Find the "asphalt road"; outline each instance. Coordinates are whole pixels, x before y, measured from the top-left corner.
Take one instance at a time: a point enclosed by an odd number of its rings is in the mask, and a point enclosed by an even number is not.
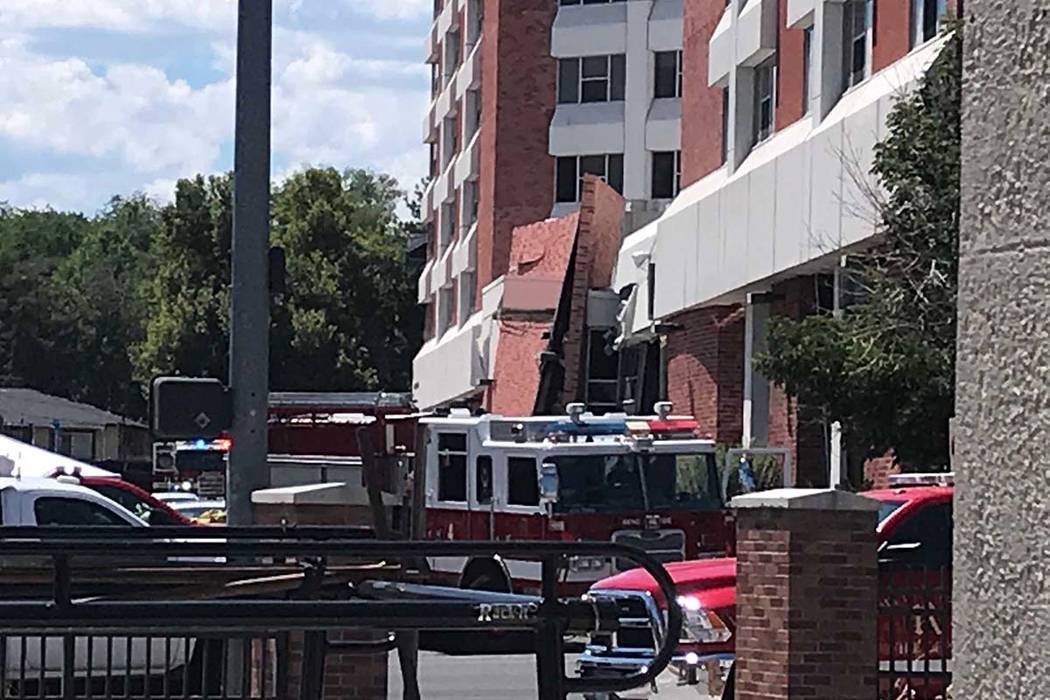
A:
[[[517,700],[536,697],[535,661],[532,655],[485,656],[450,656],[423,651],[420,655],[420,689],[422,697],[428,700]],[[402,690],[400,672],[395,654],[390,654],[389,695],[390,700],[400,700]]]

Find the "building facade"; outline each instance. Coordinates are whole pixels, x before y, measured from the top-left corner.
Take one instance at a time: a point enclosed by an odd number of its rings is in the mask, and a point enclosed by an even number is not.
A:
[[[680,176],[680,126],[682,75],[682,0],[513,0],[438,0],[426,51],[432,71],[432,100],[424,121],[424,139],[430,146],[430,183],[424,195],[423,214],[429,227],[427,261],[419,281],[419,302],[427,308],[425,342],[414,362],[413,395],[422,409],[463,401],[482,402],[495,378],[498,320],[492,316],[493,302],[511,265],[514,228],[567,215],[579,210],[586,175],[596,175],[625,197],[625,232],[654,219],[678,192]],[[598,293],[588,315],[597,328],[610,329],[616,324],[616,308],[608,292]],[[615,377],[605,404],[615,403]]]
[[[947,9],[944,0],[686,0],[684,10],[681,158],[683,190],[659,219],[630,235],[622,247],[614,287],[629,299],[621,335],[621,349],[660,346],[663,389],[680,408],[692,410],[710,436],[727,445],[787,447],[801,466],[798,477],[802,483],[826,483],[830,432],[752,369],[752,356],[764,349],[768,319],[781,315],[798,317],[818,309],[835,310],[842,299],[839,271],[844,255],[870,244],[877,228],[869,194],[873,148],[886,132],[886,118],[896,98],[922,75],[939,52],[938,34]],[[655,377],[642,373],[630,379],[643,383]]]

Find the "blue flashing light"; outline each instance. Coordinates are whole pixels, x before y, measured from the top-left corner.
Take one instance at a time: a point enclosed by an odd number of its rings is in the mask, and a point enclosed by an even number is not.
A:
[[[199,439],[195,441],[194,446],[198,449],[205,449],[207,446],[207,442],[203,439]]]
[[[571,420],[561,420],[553,425],[551,431],[567,435],[588,436],[601,436],[624,435],[627,430],[627,425],[625,420],[621,418],[612,419],[599,417],[589,419],[581,423],[577,423]]]

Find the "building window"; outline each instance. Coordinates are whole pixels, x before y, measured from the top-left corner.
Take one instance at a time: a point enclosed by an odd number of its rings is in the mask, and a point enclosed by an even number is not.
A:
[[[452,327],[454,319],[454,291],[450,286],[440,289],[438,297],[438,324],[437,335],[440,336]]]
[[[652,199],[672,199],[679,193],[681,172],[680,167],[680,151],[669,151],[667,152],[653,152],[652,157]]]
[[[728,157],[730,118],[730,91],[728,87],[722,88],[722,108],[721,143],[721,162],[723,165],[728,161]]]
[[[438,458],[439,462],[438,477],[438,501],[465,502],[467,498],[467,460],[466,435],[457,433],[438,433]]]
[[[475,491],[475,499],[480,504],[491,504],[493,493],[493,468],[492,457],[488,455],[481,455],[476,458]]]
[[[655,57],[655,98],[672,98],[681,97],[682,91],[682,51],[670,51],[668,52],[656,52]]]
[[[464,271],[459,278],[458,286],[460,295],[459,311],[460,323],[465,323],[475,311],[476,283],[476,273],[472,271]]]
[[[556,202],[578,202],[582,191],[582,177],[587,174],[596,175],[622,194],[623,184],[623,154],[618,154],[559,157],[557,161],[556,186]]]
[[[620,101],[624,100],[625,78],[625,54],[604,56],[594,56],[560,59],[559,64],[558,103],[578,103]]]
[[[776,68],[775,59],[771,59],[758,66],[755,70],[755,105],[754,109],[755,139],[756,143],[763,141],[773,133],[774,127],[775,103]]]
[[[438,256],[442,255],[451,242],[454,232],[454,223],[455,213],[453,205],[449,203],[442,203],[440,211]]]
[[[946,5],[945,0],[911,0],[912,4],[911,20],[912,24],[911,41],[912,48],[916,47],[935,38],[939,34],[941,21],[946,11]]]
[[[539,506],[538,475],[535,458],[513,457],[508,457],[508,486],[507,501],[508,505],[533,506]]]
[[[807,114],[810,110],[810,87],[812,64],[812,50],[813,26],[808,26],[803,31],[803,52],[802,113]]]
[[[460,65],[462,55],[461,48],[461,37],[459,32],[448,32],[446,39],[447,46],[446,53],[446,82]]]
[[[844,29],[845,67],[846,89],[858,84],[867,78],[870,59],[870,34],[871,0],[851,0],[844,6],[845,16]]]

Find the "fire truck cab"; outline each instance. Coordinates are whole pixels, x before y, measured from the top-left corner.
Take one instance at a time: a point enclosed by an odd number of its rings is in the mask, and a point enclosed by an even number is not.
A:
[[[714,441],[697,438],[697,422],[690,417],[672,416],[670,403],[660,403],[655,416],[644,417],[621,414],[591,415],[579,404],[569,405],[567,415],[530,417],[474,415],[464,409],[421,420],[424,437],[426,536],[436,540],[599,540],[635,545],[666,562],[725,555],[727,531]],[[436,578],[467,588],[497,591],[534,591],[539,587],[539,562],[445,557],[428,561]],[[570,561],[562,580],[566,594],[584,591],[590,583],[631,567],[630,563],[583,557]]]

